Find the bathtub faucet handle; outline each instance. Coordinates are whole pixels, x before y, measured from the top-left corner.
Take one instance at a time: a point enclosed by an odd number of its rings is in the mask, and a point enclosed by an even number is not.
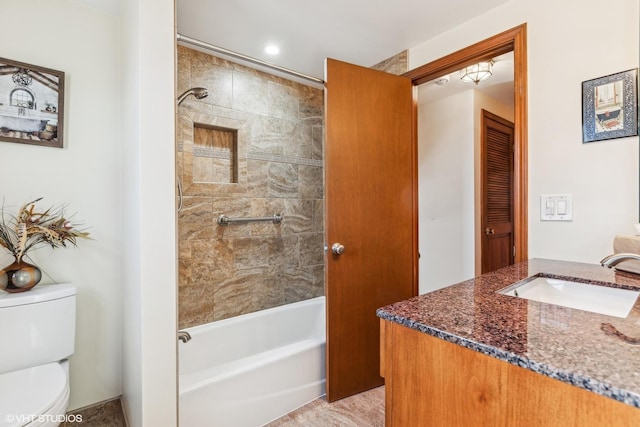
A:
[[[186,343],[191,340],[192,337],[191,336],[187,331],[178,331],[178,340],[183,341],[181,342]]]

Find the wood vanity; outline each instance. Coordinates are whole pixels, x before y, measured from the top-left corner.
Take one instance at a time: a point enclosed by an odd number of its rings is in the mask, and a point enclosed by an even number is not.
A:
[[[640,346],[627,344],[618,337],[603,333],[602,323],[612,324],[621,333],[640,336],[640,298],[627,318],[619,318],[497,294],[499,290],[528,277],[541,274],[559,278],[578,278],[609,287],[640,288],[640,279],[630,274],[620,273],[595,265],[543,260],[530,260],[432,293],[419,296],[378,310],[381,326],[381,372],[386,384],[386,427],[409,426],[640,426]]]

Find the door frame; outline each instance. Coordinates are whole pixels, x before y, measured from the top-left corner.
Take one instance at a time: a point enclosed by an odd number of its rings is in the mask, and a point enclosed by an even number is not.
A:
[[[512,51],[514,56],[514,141],[515,146],[514,167],[514,230],[515,262],[527,261],[528,257],[528,154],[527,71],[527,24],[520,25],[402,74],[411,79],[414,86],[416,86],[457,71],[469,65],[501,55]],[[476,242],[479,237],[476,229]],[[476,265],[476,274],[479,266]]]

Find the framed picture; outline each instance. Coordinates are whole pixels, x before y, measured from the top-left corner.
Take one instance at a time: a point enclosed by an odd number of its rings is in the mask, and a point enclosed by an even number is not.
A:
[[[64,104],[64,73],[59,71],[6,59],[0,57],[0,141],[12,142],[62,148],[63,144]]]
[[[582,82],[583,108],[583,143],[638,135],[638,100],[637,89],[638,69],[630,70],[587,81]]]

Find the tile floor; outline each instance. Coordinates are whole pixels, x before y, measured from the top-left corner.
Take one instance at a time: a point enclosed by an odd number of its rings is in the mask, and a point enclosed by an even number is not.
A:
[[[311,427],[384,427],[384,386],[376,388],[332,403],[327,402],[324,397],[316,400],[266,425],[266,427],[294,427],[298,426]]]
[[[69,412],[68,415],[73,415],[76,417],[69,417],[68,421],[61,424],[60,427],[127,427],[120,398],[117,398],[109,401],[102,402]]]

